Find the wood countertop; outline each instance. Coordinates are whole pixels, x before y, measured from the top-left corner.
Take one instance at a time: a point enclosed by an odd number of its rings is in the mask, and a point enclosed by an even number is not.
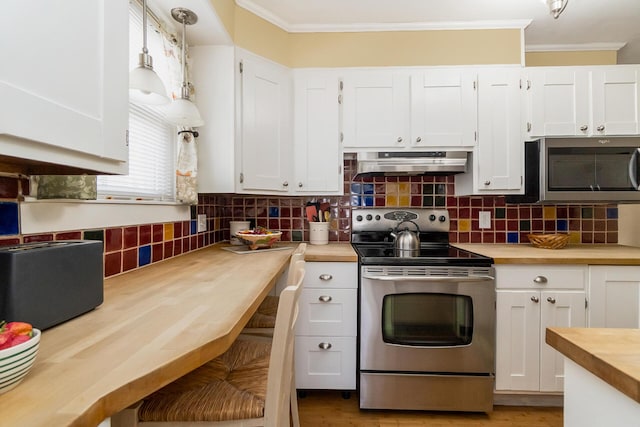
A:
[[[557,250],[536,248],[529,244],[471,244],[453,243],[457,247],[493,258],[495,264],[579,264],[602,265],[640,265],[640,248],[636,247],[612,244],[595,244],[569,245],[562,249]]]
[[[291,250],[282,250],[246,255],[238,255],[220,249],[220,245],[215,245],[105,280],[104,303],[93,311],[43,332],[39,352],[32,370],[16,388],[0,396],[0,426],[14,427],[57,426],[93,426],[222,353],[230,346],[288,264]]]
[[[546,342],[561,353],[588,371],[592,373],[640,404],[640,329],[592,328],[546,328]]]
[[[314,245],[308,244],[305,254],[305,260],[309,261],[330,262],[328,261],[339,262],[357,262],[358,258],[356,253],[350,243],[331,243],[327,245]]]

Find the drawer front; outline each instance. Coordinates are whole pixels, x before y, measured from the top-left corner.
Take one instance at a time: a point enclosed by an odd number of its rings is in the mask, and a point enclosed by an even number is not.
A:
[[[299,301],[300,311],[296,327],[296,335],[344,336],[357,336],[357,289],[338,289],[332,288],[326,289],[304,288]]]
[[[332,288],[357,288],[357,263],[353,262],[308,262],[304,265],[306,270],[305,277],[305,287]]]
[[[503,265],[499,265],[495,266],[496,278],[496,287],[500,289],[584,289],[587,282],[587,277],[588,267],[580,265],[562,266],[541,264],[528,266],[518,265],[509,266]]]
[[[296,337],[295,346],[295,363],[296,389],[321,389],[354,390],[356,386],[356,337]]]

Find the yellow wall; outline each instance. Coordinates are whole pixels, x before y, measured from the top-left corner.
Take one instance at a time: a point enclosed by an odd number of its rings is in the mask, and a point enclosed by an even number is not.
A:
[[[289,33],[274,25],[267,21],[240,7],[236,7],[235,12],[235,32],[233,38],[235,44],[240,47],[289,67],[291,66],[290,37]]]
[[[213,6],[217,14],[225,27],[226,30],[232,39],[234,38],[235,26],[235,12],[236,6],[234,0],[210,0],[210,2]]]
[[[617,64],[617,51],[556,51],[552,52],[529,52],[525,53],[525,66],[561,66],[584,65],[613,65]]]

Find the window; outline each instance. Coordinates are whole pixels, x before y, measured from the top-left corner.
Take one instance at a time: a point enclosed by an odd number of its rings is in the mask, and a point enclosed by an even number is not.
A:
[[[111,197],[118,198],[143,199],[169,201],[175,201],[175,153],[177,128],[163,120],[162,107],[158,107],[129,103],[129,176],[98,176],[98,197],[103,198]],[[147,46],[154,62],[154,69],[169,91],[171,87],[171,67],[175,66],[165,54],[165,40],[152,19],[148,19]],[[142,7],[135,1],[131,1],[129,21],[129,64],[131,69],[138,65],[138,55],[141,51],[142,43]]]

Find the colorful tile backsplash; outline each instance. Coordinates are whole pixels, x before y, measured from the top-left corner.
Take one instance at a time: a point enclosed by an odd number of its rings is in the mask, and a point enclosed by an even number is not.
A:
[[[72,230],[31,235],[22,235],[19,228],[19,204],[28,189],[27,181],[23,179],[0,177],[0,245],[56,240],[83,239],[101,240],[104,244],[105,277],[115,275],[229,239],[229,220],[249,220],[251,224],[281,230],[283,241],[309,241],[309,234],[304,209],[308,201],[327,202],[330,207],[331,223],[329,240],[335,242],[346,242],[350,241],[351,207],[430,207],[449,210],[451,220],[450,241],[465,243],[528,243],[527,233],[569,232],[571,243],[618,243],[618,205],[550,205],[506,204],[502,196],[455,197],[453,176],[378,177],[355,179],[355,160],[347,159],[344,164],[344,195],[325,197],[290,197],[224,194],[199,194],[199,205],[192,207],[191,220],[86,230]],[[481,210],[491,214],[491,228],[480,230],[478,215]],[[208,231],[197,233],[196,214],[206,214]]]

